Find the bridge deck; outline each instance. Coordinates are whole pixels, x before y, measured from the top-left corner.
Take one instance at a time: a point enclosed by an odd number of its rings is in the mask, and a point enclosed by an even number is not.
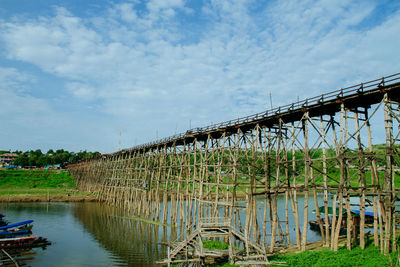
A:
[[[360,107],[368,107],[381,101],[386,92],[394,100],[400,102],[400,72],[389,76],[345,88],[303,100],[290,104],[241,118],[199,128],[190,129],[186,132],[127,149],[115,153],[123,153],[127,151],[141,150],[145,151],[164,146],[169,147],[191,143],[194,139],[201,140],[207,140],[209,134],[214,138],[220,138],[222,134],[229,135],[237,133],[239,127],[242,132],[246,132],[252,129],[258,124],[262,127],[273,127],[278,124],[280,118],[287,123],[299,121],[307,110],[310,117],[314,117],[324,115],[333,115],[340,110],[341,103],[344,103],[346,107],[356,109]]]

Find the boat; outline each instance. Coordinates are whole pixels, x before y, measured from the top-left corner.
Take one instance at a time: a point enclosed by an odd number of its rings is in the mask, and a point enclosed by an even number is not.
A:
[[[8,225],[8,221],[4,220],[5,215],[2,213],[0,213],[0,227],[3,226],[4,226]]]
[[[365,223],[368,224],[373,223],[374,221],[373,203],[370,199],[366,198],[364,200],[364,207]],[[350,206],[351,212],[356,214],[361,215],[361,211],[359,210],[361,209],[360,204],[361,201],[360,197],[350,197],[349,199],[349,203],[348,203]],[[343,205],[347,205],[345,197],[343,198]],[[340,201],[338,200],[336,205],[340,205]],[[379,211],[377,211],[378,213],[379,215]]]
[[[317,220],[310,220],[309,223],[310,229],[316,232],[321,232],[320,226]],[[347,231],[347,228],[342,226],[340,229],[339,234],[340,235],[345,235]],[[325,224],[326,223],[322,222],[323,229],[325,230],[326,228]],[[331,231],[332,230],[331,223],[329,226],[329,231]],[[322,220],[323,222],[323,219]]]
[[[33,220],[27,220],[22,222],[11,224],[0,227],[0,231],[2,230],[6,230],[10,229],[17,228],[20,230],[31,230],[33,226],[32,223],[35,221]]]
[[[0,249],[29,249],[35,247],[45,247],[52,244],[45,238],[34,235],[30,235],[34,220],[28,220],[27,221],[23,221],[17,223],[0,226]],[[1,218],[5,217],[3,215]]]
[[[18,242],[32,239],[36,238],[39,236],[32,235],[30,236],[19,237],[15,237],[0,239],[0,243],[14,242]]]
[[[36,236],[37,235],[32,235],[30,236],[16,237],[6,238],[0,239],[0,248],[3,249],[8,248],[6,249],[13,248],[25,248],[40,247],[44,247],[51,244],[52,243],[45,238]]]
[[[370,224],[374,222],[374,212],[365,210],[364,212],[365,216],[365,223]],[[360,215],[360,213],[361,213],[359,209],[352,209],[351,211],[356,214]]]
[[[342,235],[346,234],[347,230],[347,211],[344,207],[342,210],[342,219],[339,234]],[[319,225],[318,220],[310,220],[309,223],[310,229],[317,232],[321,232],[320,223]],[[325,218],[325,207],[321,207],[319,208],[320,216],[320,220],[322,224],[323,229],[326,229],[324,216]],[[332,221],[331,217],[333,216],[333,209],[332,207],[328,207],[328,212],[329,228],[330,232],[332,228]],[[350,211],[353,218],[354,227],[355,226],[359,224],[359,219],[360,215],[352,211]],[[339,207],[337,207],[336,210],[335,216],[338,217],[339,215]],[[315,210],[312,212],[315,213]]]
[[[6,231],[0,232],[0,239],[6,238],[13,237],[21,235],[30,234],[31,232],[27,230],[22,230],[24,231]]]

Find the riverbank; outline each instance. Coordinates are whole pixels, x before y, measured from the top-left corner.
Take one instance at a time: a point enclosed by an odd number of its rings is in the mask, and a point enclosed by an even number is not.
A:
[[[93,193],[81,192],[77,190],[73,177],[65,170],[12,170],[0,169],[0,202],[71,202],[96,201],[96,197]]]
[[[346,245],[346,238],[342,236],[339,239],[339,250],[335,252],[323,246],[323,242],[321,241],[309,243],[306,246],[306,251],[302,252],[300,251],[294,246],[281,250],[273,255],[268,256],[268,261],[274,266],[309,266],[349,266],[400,266],[400,253],[399,248],[395,251],[391,252],[388,256],[381,253],[380,248],[373,245],[373,237],[369,234],[367,237],[365,250],[363,250],[358,246],[353,246],[352,250],[347,250]],[[220,241],[204,241],[202,246],[206,249],[223,250],[227,252],[229,245]],[[212,267],[237,267],[242,265],[225,263],[223,264],[210,264],[205,266]],[[400,237],[398,237],[397,243],[399,246],[400,241]],[[174,264],[172,266],[178,267],[180,264]]]
[[[90,193],[82,192],[75,190],[43,189],[31,189],[27,190],[21,189],[10,190],[4,189],[0,189],[0,202],[71,202],[98,201],[95,195]]]
[[[274,261],[278,267],[278,265],[298,267],[306,267],[310,266],[321,267],[329,266],[333,267],[340,266],[344,267],[361,266],[399,266],[400,262],[399,259],[400,255],[398,251],[394,251],[388,256],[381,253],[379,247],[376,247],[370,242],[363,251],[359,246],[358,246],[349,251],[345,246],[340,247],[337,253],[331,250],[323,247],[321,242],[315,242],[315,244],[311,244],[310,248],[303,252],[294,252],[294,249],[290,249],[283,253],[268,257],[268,259],[274,266]],[[206,265],[209,267],[238,267],[239,265],[226,263],[221,265]],[[223,247],[220,243],[217,247]]]
[[[335,252],[327,248],[321,248],[314,250],[308,250],[304,252],[296,253],[289,253],[275,256],[269,258],[270,261],[285,262],[285,266],[352,266],[398,266],[398,259],[399,255],[397,251],[391,253],[390,256],[386,256],[381,253],[379,248],[369,244],[363,251],[359,246],[349,250],[342,246],[337,252]]]

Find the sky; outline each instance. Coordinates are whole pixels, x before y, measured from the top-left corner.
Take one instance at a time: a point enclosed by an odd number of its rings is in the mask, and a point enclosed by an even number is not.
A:
[[[275,107],[362,82],[400,72],[400,2],[380,0],[343,1],[339,0],[270,0],[260,1],[178,0],[120,1],[90,0],[0,0],[0,150],[63,149],[74,151],[88,150],[108,153],[148,142],[193,128],[237,118],[266,110],[271,106],[269,94]]]

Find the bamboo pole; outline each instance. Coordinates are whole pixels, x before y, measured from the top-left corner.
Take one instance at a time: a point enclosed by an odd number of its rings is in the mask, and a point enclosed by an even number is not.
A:
[[[391,225],[392,223],[393,206],[392,205],[392,197],[394,184],[393,169],[393,161],[392,154],[393,146],[392,148],[393,140],[393,123],[391,109],[391,105],[388,94],[385,94],[384,101],[385,101],[384,110],[385,129],[386,139],[386,162],[384,180],[384,189],[392,194],[385,194],[385,204],[386,214],[385,227],[384,250],[384,254],[387,255],[389,254],[390,250],[391,235],[393,234],[393,230]]]
[[[347,131],[347,123],[343,123],[343,119],[347,120],[347,116],[346,111],[344,108],[344,104],[342,102],[341,107],[341,127],[339,143],[337,146],[338,152],[337,150],[338,155],[340,175],[340,182],[338,190],[339,206],[338,217],[336,225],[332,224],[332,227],[335,228],[334,237],[331,237],[334,239],[333,246],[333,250],[336,251],[338,250],[338,246],[340,230],[342,226],[343,208],[343,194],[344,196],[343,190],[346,178],[345,175],[345,156],[342,150],[343,146],[343,140]]]
[[[307,239],[308,217],[308,210],[309,186],[310,166],[311,162],[308,144],[309,133],[308,132],[308,121],[309,119],[308,112],[306,112],[302,120],[303,124],[304,147],[305,172],[305,177],[304,186],[305,190],[304,203],[303,229],[301,245],[301,250],[304,251],[306,250]]]
[[[365,199],[366,181],[364,167],[364,154],[361,142],[360,130],[359,121],[359,115],[356,111],[355,114],[355,120],[356,136],[358,148],[359,156],[359,185],[362,189],[361,188],[360,209],[360,223],[359,227],[360,235],[360,245],[361,249],[365,249]]]
[[[394,202],[400,190],[395,187],[397,151],[395,145],[398,135],[392,133],[399,128],[393,125],[393,117],[399,121],[393,109],[388,93],[382,102],[386,139],[386,151],[377,153],[373,150],[370,120],[381,104],[368,116],[368,107],[355,107],[352,101],[346,109],[339,97],[335,105],[340,104],[340,111],[333,110],[331,115],[318,115],[314,120],[320,120],[320,126],[315,125],[305,105],[302,120],[290,121],[287,126],[280,116],[274,117],[271,124],[265,124],[262,119],[244,127],[238,122],[235,132],[231,126],[202,134],[188,132],[183,138],[159,144],[119,152],[96,159],[76,164],[70,167],[75,176],[78,188],[92,192],[101,200],[115,206],[122,207],[137,215],[157,221],[161,220],[184,228],[189,235],[199,218],[212,220],[222,216],[232,219],[232,230],[245,232],[244,243],[249,254],[251,241],[270,251],[276,250],[278,238],[282,245],[286,236],[288,241],[293,218],[297,247],[305,251],[307,241],[309,194],[313,193],[318,222],[320,226],[324,246],[337,250],[340,231],[345,221],[343,208],[347,208],[347,248],[351,249],[352,237],[355,233],[350,208],[350,194],[360,196],[360,247],[365,248],[365,200],[372,196],[374,215],[374,245],[380,245],[385,254],[395,249],[396,221]],[[297,193],[304,193],[304,216],[301,225],[299,219]],[[332,224],[328,217],[329,191],[335,191]],[[324,212],[319,213],[318,192],[323,192]],[[363,149],[363,130],[368,133],[368,149]],[[354,120],[354,132],[350,133],[348,125],[349,120]],[[238,194],[246,191],[246,201],[238,200]],[[350,178],[359,177],[358,185],[350,184]],[[384,168],[377,167],[376,159],[383,159]],[[235,240],[227,236],[231,251]],[[340,179],[331,174],[339,167]],[[371,181],[366,182],[366,173],[371,171]],[[257,202],[257,195],[264,195],[263,202]],[[315,158],[319,149],[323,150],[320,158]],[[285,221],[278,220],[283,213],[284,204]],[[304,185],[299,183],[304,170]],[[286,223],[286,231],[281,229],[281,222]],[[340,138],[336,133],[335,127],[340,127]],[[361,115],[365,115],[365,123],[360,123]],[[289,204],[292,208],[293,217],[289,215]],[[324,120],[324,116],[331,116],[329,121]],[[358,165],[354,168],[351,164],[358,161]],[[335,116],[340,116],[340,121],[335,121]],[[336,157],[331,155],[331,151],[335,151]],[[358,167],[357,173],[352,170]]]
[[[292,204],[292,208],[295,221],[296,242],[298,250],[299,249],[301,249],[301,237],[299,220],[298,211],[298,205],[296,187],[296,178],[297,176],[296,171],[297,173],[296,166],[296,161],[295,140],[295,130],[294,123],[292,123],[291,128],[291,138],[292,158],[292,162],[293,182],[293,187],[292,192],[293,190],[293,195],[291,199]]]
[[[328,188],[327,173],[327,165],[326,144],[326,132],[323,121],[323,117],[321,115],[320,119],[322,138],[322,159],[323,175],[324,197],[324,214],[325,234],[326,234],[325,238],[325,242],[324,246],[329,248],[330,236],[330,229],[329,231],[330,225],[329,217],[328,202],[328,191],[327,186]],[[331,124],[332,122],[332,116],[330,122]]]
[[[374,220],[373,224],[374,232],[374,244],[375,246],[379,246],[379,242],[378,221],[378,204],[377,196],[373,196],[373,206]],[[376,164],[375,157],[372,157],[371,162],[370,168],[371,178],[371,183],[374,187],[374,188],[373,192],[376,193],[377,191],[376,187],[374,186],[378,186],[378,179],[377,168]],[[373,153],[372,138],[369,119],[366,125],[366,126],[368,138],[368,147],[369,151],[371,154]],[[366,117],[368,117],[368,111],[366,108]]]

